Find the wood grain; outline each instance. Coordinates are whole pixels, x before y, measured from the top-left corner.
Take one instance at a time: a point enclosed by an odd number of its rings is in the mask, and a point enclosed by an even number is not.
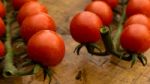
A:
[[[41,4],[42,2],[49,10],[49,15],[50,15],[55,19],[58,29],[58,31],[62,36],[65,42],[66,46],[66,52],[65,57],[61,63],[57,66],[52,68],[53,71],[55,71],[51,84],[150,84],[150,51],[148,51],[144,54],[148,57],[148,65],[144,67],[138,62],[135,64],[133,68],[130,68],[130,63],[128,62],[119,60],[111,56],[107,57],[90,56],[85,49],[82,49],[80,55],[78,56],[74,53],[73,52],[74,49],[77,44],[71,37],[69,34],[69,23],[73,15],[78,12],[83,10],[84,6],[89,2],[91,2],[88,0],[41,0]],[[6,79],[7,78],[0,79],[0,84],[48,84],[47,81],[43,81],[43,76],[40,71],[38,74],[32,76],[18,77],[14,77]]]

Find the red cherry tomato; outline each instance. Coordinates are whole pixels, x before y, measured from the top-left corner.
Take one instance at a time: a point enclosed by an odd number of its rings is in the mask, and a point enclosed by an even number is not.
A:
[[[130,52],[137,53],[142,53],[149,49],[150,45],[150,33],[149,29],[145,26],[141,24],[131,24],[133,25],[128,25],[123,31],[120,38],[120,42],[123,48],[128,51]]]
[[[3,18],[6,14],[6,10],[2,2],[0,0],[0,17],[2,17]]]
[[[27,51],[29,55],[29,59],[30,57],[33,61],[43,64],[45,66],[55,66],[60,63],[64,56],[65,52],[65,45],[63,39],[56,33],[52,31],[48,30],[42,30],[38,32],[31,37],[27,45]]]
[[[119,1],[120,0],[91,0],[94,1],[104,1],[112,8],[114,8],[118,5]]]
[[[48,13],[48,12],[47,8],[43,5],[37,2],[32,2],[34,1],[30,2],[32,1],[29,2],[23,5],[19,11],[17,17],[17,21],[19,22],[20,26],[21,24],[26,17],[36,14],[41,12]]]
[[[13,7],[17,10],[21,8],[24,4],[30,1],[39,1],[37,0],[12,0]]]
[[[102,26],[102,22],[99,17],[95,14],[91,12],[85,11],[83,12],[81,12],[75,15],[72,20],[70,26],[70,30],[71,34],[75,41],[76,40],[77,42],[84,43],[89,43],[98,41],[100,38],[100,34],[99,30]]]
[[[1,17],[0,19],[0,37],[2,37],[5,33],[6,32],[5,25]]]
[[[21,26],[20,32],[23,39],[27,41],[32,35],[41,30],[51,30],[56,31],[56,28],[54,20],[47,14],[43,13],[38,13],[38,14],[31,16],[27,17],[23,22]]]
[[[2,41],[0,41],[0,58],[3,57],[4,57],[5,53],[5,47]]]
[[[132,24],[142,24],[146,26],[150,29],[150,20],[146,15],[140,14],[136,14],[128,18],[125,22],[124,27],[125,27]]]
[[[106,2],[100,1],[93,1],[95,2],[91,2],[90,5],[89,3],[85,9],[86,11],[90,11],[96,14],[101,18],[104,25],[110,25],[111,21],[112,23],[113,17],[113,13],[111,9],[108,5],[109,4],[104,3]]]
[[[128,17],[133,15],[136,14],[140,13],[144,14],[149,17],[150,17],[150,0],[129,0],[128,5],[127,3],[126,13]]]

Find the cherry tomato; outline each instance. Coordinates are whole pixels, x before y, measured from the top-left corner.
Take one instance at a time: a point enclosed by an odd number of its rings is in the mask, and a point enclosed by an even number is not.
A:
[[[149,17],[150,17],[150,0],[129,0],[128,5],[127,3],[126,13],[128,17],[133,15],[136,14],[140,13],[144,14]]]
[[[2,2],[0,0],[0,17],[2,17],[3,18],[6,14],[6,10]]]
[[[125,22],[124,27],[125,27],[132,24],[142,24],[146,26],[150,29],[150,20],[146,15],[140,14],[136,14],[128,18]]]
[[[91,2],[90,5],[89,3],[85,9],[86,11],[90,11],[96,14],[101,18],[104,25],[108,25],[112,22],[113,18],[113,13],[110,7],[109,6],[109,5],[102,1],[93,1],[95,2]]]
[[[47,15],[49,14],[42,13],[38,13],[38,14],[31,16],[27,17],[23,22],[21,26],[20,32],[23,39],[27,41],[32,35],[41,30],[51,30],[56,31],[56,28],[55,23],[51,16]]]
[[[94,1],[104,1],[112,8],[114,8],[118,5],[119,1],[120,0],[91,0]]]
[[[17,17],[17,21],[19,22],[20,26],[21,24],[26,17],[36,14],[41,12],[48,13],[48,12],[47,8],[43,5],[37,2],[32,2],[34,1],[30,2],[32,1],[29,2],[23,5],[19,11]]]
[[[120,38],[120,42],[123,48],[129,52],[138,53],[142,53],[149,49],[150,45],[150,33],[149,29],[145,26],[141,24],[130,24],[132,25],[128,25],[123,31]]]
[[[13,7],[17,10],[21,8],[24,4],[30,1],[39,1],[37,0],[12,0]]]
[[[6,32],[5,25],[1,17],[0,19],[0,37],[2,37],[5,33]]]
[[[60,63],[64,56],[65,52],[65,45],[63,39],[56,33],[52,31],[48,30],[42,30],[38,32],[31,37],[27,45],[27,51],[29,55],[29,59],[30,57],[33,61],[43,64],[45,66],[55,66]]]
[[[5,47],[2,41],[0,41],[0,58],[3,57],[4,57],[5,53]]]
[[[102,22],[100,18],[95,14],[91,12],[86,11],[82,11],[84,12],[81,12],[75,15],[72,20],[70,26],[70,30],[71,34],[75,41],[76,40],[77,42],[84,43],[89,43],[98,41],[100,38],[100,34],[99,30],[102,26]]]

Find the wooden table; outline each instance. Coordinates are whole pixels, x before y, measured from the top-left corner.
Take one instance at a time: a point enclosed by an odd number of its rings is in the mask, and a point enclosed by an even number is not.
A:
[[[104,57],[90,56],[85,49],[82,49],[81,53],[78,57],[73,51],[74,49],[77,44],[71,37],[69,34],[69,23],[73,15],[77,13],[78,12],[83,10],[86,4],[90,2],[89,0],[41,0],[41,4],[42,3],[48,7],[49,11],[49,15],[50,15],[55,19],[57,26],[57,31],[61,34],[64,39],[66,46],[66,52],[65,57],[61,63],[57,66],[52,69],[55,71],[54,78],[53,76],[52,80],[51,84],[150,84],[150,61],[148,61],[148,65],[144,67],[139,63],[139,62],[135,64],[133,68],[130,68],[130,63],[113,58],[111,56],[107,57]],[[43,82],[43,77],[41,73],[39,73],[33,76],[18,77],[14,77],[6,79],[0,79],[0,84],[47,84],[47,81]],[[149,54],[150,50],[144,54],[148,57],[148,60],[150,60]]]

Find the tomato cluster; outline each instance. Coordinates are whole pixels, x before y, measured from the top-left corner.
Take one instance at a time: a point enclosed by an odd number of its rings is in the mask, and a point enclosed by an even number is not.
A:
[[[44,66],[55,66],[60,63],[64,56],[65,52],[65,47],[63,39],[56,33],[56,26],[55,22],[51,16],[49,15],[48,14],[48,10],[44,5],[40,3],[36,0],[13,0],[13,3],[14,9],[18,11],[17,16],[17,20],[19,24],[20,28],[20,34],[23,39],[27,42],[27,49],[28,57],[33,60],[33,61],[41,64]]]
[[[138,58],[144,66],[147,63],[146,58],[142,53],[146,52],[150,47],[150,18],[149,20],[150,12],[150,1],[148,0],[130,0],[126,2],[124,1],[120,1],[120,4],[119,4],[119,0],[91,0],[94,2],[91,2],[86,6],[84,11],[79,13],[75,15],[71,21],[70,27],[70,31],[72,38],[76,41],[80,43],[80,45],[75,48],[75,52],[76,51],[78,55],[80,50],[84,45],[86,47],[88,52],[95,55],[102,55],[102,56],[110,54],[110,53],[117,56],[117,57],[121,58],[126,61],[131,60],[133,65],[136,59],[133,58]],[[110,36],[110,32],[109,32],[111,25],[111,23],[118,17],[116,16],[120,16],[120,21],[118,21],[118,27],[117,32],[113,33],[112,34],[113,37]],[[103,41],[105,47],[105,51],[101,52],[102,51],[97,43],[99,41]],[[124,9],[119,11],[114,8],[118,5],[121,5],[117,7],[123,7],[121,8]],[[94,52],[96,48],[99,52]]]
[[[122,33],[120,38],[120,42],[123,48],[129,52],[138,53],[142,53],[148,50],[150,46],[150,21],[149,17],[150,13],[149,10],[150,12],[150,1],[148,0],[130,0],[127,5],[126,11],[126,15],[128,16],[127,20],[126,20],[124,25],[124,29]]]
[[[149,17],[150,15],[150,1],[148,0],[129,0],[127,6],[126,10],[126,14],[128,17],[133,15],[136,14],[140,13],[145,15]]]
[[[56,24],[52,17],[48,13],[48,9],[42,4],[36,0],[8,0],[0,0],[0,63],[4,63],[4,64],[0,70],[0,76],[6,77],[13,76],[22,76],[37,73],[42,67],[44,76],[44,81],[46,76],[50,79],[51,79],[52,74],[50,70],[49,69],[57,65],[61,62],[64,57],[65,53],[65,44],[63,39],[56,31]],[[25,71],[24,68],[28,68],[30,70]],[[17,20],[18,24],[17,26],[16,22]]]
[[[6,14],[6,10],[3,3],[2,2],[1,0],[0,3],[0,38],[2,38],[6,32],[5,24],[3,20],[3,18],[4,18]],[[5,48],[4,44],[0,39],[0,58],[3,58],[5,54]]]
[[[113,17],[113,12],[111,8],[106,2],[102,1],[94,1],[90,3],[85,7],[85,11],[79,13],[74,16],[71,22],[70,26],[70,30],[71,34],[75,41],[76,40],[77,42],[84,43],[92,43],[96,42],[100,39],[100,35],[99,31],[102,26],[106,25],[110,25],[112,23]],[[114,3],[109,3],[112,4]]]

